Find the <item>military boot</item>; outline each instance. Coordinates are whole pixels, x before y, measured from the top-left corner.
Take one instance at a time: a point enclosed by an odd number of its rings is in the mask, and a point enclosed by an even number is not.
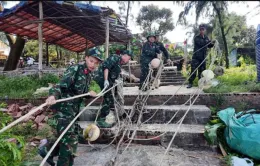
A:
[[[106,121],[106,118],[98,118],[97,123],[98,127],[103,128],[110,128],[114,125],[106,123],[105,119]]]
[[[44,145],[38,148],[38,153],[43,159],[47,154],[46,145],[45,147]],[[49,156],[48,160],[47,158],[47,163],[52,166],[55,166],[55,162],[53,160],[53,156]]]

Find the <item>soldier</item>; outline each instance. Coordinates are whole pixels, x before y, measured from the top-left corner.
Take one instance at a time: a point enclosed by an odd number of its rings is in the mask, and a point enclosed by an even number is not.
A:
[[[165,55],[165,59],[169,65],[170,62],[171,64],[171,62],[168,52],[164,46],[162,42],[160,42],[160,36],[158,32],[157,32],[155,37],[156,37],[155,43],[159,48],[161,52],[162,50],[164,57]]]
[[[200,31],[200,34],[194,37],[194,53],[192,57],[191,66],[191,75],[189,79],[189,83],[187,87],[187,88],[191,88],[194,80],[196,77],[197,70],[196,72],[195,70],[200,64],[202,65],[198,68],[198,76],[199,80],[201,78],[201,74],[206,68],[206,61],[203,62],[203,61],[206,57],[207,52],[207,48],[212,48],[214,45],[215,41],[213,41],[211,42],[208,37],[208,36],[205,35],[205,25],[201,24],[199,27]],[[209,45],[206,47],[207,43]],[[194,71],[194,74],[192,74],[193,73]]]
[[[133,55],[131,51],[126,50],[121,53],[121,56],[117,55],[113,55],[106,59],[102,65],[100,65],[98,69],[94,79],[99,85],[101,89],[102,89],[107,86],[107,87],[111,88],[115,82],[115,81],[119,76],[121,72],[121,65],[127,64]],[[110,109],[114,107],[114,101],[113,96],[111,91],[108,91],[105,95],[104,93],[103,99],[102,108],[101,108],[99,117],[97,121],[98,126],[100,127],[109,128],[107,127],[112,127],[112,124],[108,124],[106,121],[106,116],[110,113]]]
[[[79,98],[60,103],[56,103],[57,98],[58,99],[71,97],[89,92],[91,97],[95,97],[96,93],[93,91],[89,91],[89,86],[91,79],[91,72],[94,71],[101,61],[101,53],[96,49],[94,48],[89,51],[89,55],[86,56],[84,64],[78,64],[70,66],[66,71],[64,75],[58,84],[54,87],[49,90],[49,96],[46,101],[47,105],[52,105],[51,108],[57,111],[54,116],[57,123],[56,128],[57,136],[59,136],[79,112],[80,105],[83,99]],[[78,135],[82,133],[82,129],[80,132],[80,127],[76,121],[70,128],[55,148],[55,149],[47,161],[50,165],[54,166],[55,164],[52,157],[59,155],[57,166],[72,166],[73,164],[78,142]],[[44,145],[39,148],[39,153],[42,157],[46,156],[47,152],[52,146],[55,140],[50,140]]]
[[[155,58],[157,58],[157,54],[161,53],[159,48],[155,43],[156,37],[154,33],[149,33],[147,36],[147,42],[145,42],[142,48],[142,54],[140,59],[141,69],[141,74],[140,81],[139,90],[141,90],[143,84],[149,72],[149,63]],[[146,91],[148,89],[146,88],[142,90]]]

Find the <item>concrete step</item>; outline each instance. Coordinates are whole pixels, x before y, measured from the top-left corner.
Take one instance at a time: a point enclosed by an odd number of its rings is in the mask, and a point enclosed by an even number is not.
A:
[[[179,121],[180,119],[185,113],[188,110],[189,106],[183,105],[170,105],[158,106],[160,105],[154,106],[149,105],[144,108],[144,113],[142,118],[142,122],[149,120],[147,123],[149,124],[153,123],[157,123],[161,124],[169,122],[176,112],[178,112],[175,117],[170,123],[175,123]],[[207,106],[201,105],[193,105],[190,109],[183,122],[183,124],[206,124],[209,120],[211,115],[211,111],[210,110]],[[96,113],[97,113],[100,107],[98,106],[90,106],[88,110],[83,113],[80,117],[81,122],[82,121],[94,121],[96,117]],[[125,111],[128,113],[132,110],[132,106],[124,106]]]
[[[181,81],[171,82],[167,81],[169,82],[161,82],[160,85],[161,86],[176,85],[181,85],[184,83]],[[124,83],[124,87],[132,87],[139,86],[139,83]]]
[[[172,85],[170,86],[161,86],[157,89],[150,91],[149,96],[147,100],[147,105],[162,105],[165,101],[169,99],[169,100],[166,105],[181,105],[185,103],[191,96],[194,92],[197,96],[198,93],[205,94],[204,92],[200,90],[196,87],[194,87],[187,89],[186,86],[181,87],[180,85]],[[125,105],[133,105],[138,95],[147,95],[149,91],[144,92],[141,92],[138,88],[138,84],[134,87],[124,87],[123,91],[124,97],[124,101]],[[201,105],[205,105],[207,104],[203,101],[200,100],[205,100],[205,97],[199,97],[196,101],[194,105],[199,105],[200,103],[204,103]],[[99,105],[102,101],[102,99],[98,99],[93,105]],[[91,99],[86,99],[86,104],[87,104],[93,100]],[[175,94],[176,95],[175,97],[171,97]]]
[[[173,135],[177,131],[178,125],[176,124],[144,124],[139,127],[138,128],[135,124],[130,127],[125,129],[130,130],[130,133],[136,129],[136,134],[132,143],[136,143],[146,145],[156,145],[160,144],[167,147]],[[194,125],[182,124],[171,146],[172,147],[176,147],[186,149],[195,149],[206,150],[211,149],[207,143],[204,137],[204,125]],[[113,138],[113,134],[110,133],[116,133],[118,127],[113,127],[111,128],[100,128],[101,132],[99,139],[94,143],[110,143]],[[87,121],[80,121],[79,123],[82,128],[86,128],[90,124],[94,122]],[[129,139],[126,135],[125,140]],[[120,133],[118,138],[119,140],[121,135]]]
[[[167,78],[162,78],[160,79],[162,83],[163,82],[183,82],[187,79],[183,78],[169,78],[165,77]]]

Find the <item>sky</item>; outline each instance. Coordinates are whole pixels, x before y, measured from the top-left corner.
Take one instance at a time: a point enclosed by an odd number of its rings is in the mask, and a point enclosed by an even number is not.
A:
[[[174,6],[173,1],[140,1],[139,5],[136,1],[133,5],[131,12],[134,16],[136,18],[142,6],[144,6],[152,4],[156,5],[160,8],[166,8],[170,9],[173,13],[173,21],[175,25],[175,30],[168,32],[165,36],[173,43],[178,42],[182,42],[186,39],[188,39],[188,44],[192,44],[192,38],[185,34],[191,30],[186,28],[180,25],[176,25],[177,20],[180,12],[182,11],[184,7],[182,6],[175,5]],[[260,4],[258,1],[245,1],[244,5],[240,3],[236,4],[229,4],[228,9],[229,12],[234,12],[239,15],[243,15],[247,14],[247,24],[248,26],[253,25],[256,29],[258,24],[260,24],[260,15],[255,15],[260,12],[260,6],[259,8],[254,10],[255,7]],[[119,6],[117,2],[118,1],[93,1],[92,4],[95,5],[99,6],[108,7],[112,9],[117,13],[119,14]],[[133,34],[142,32],[139,26],[137,26],[135,20],[130,19],[129,22],[129,28]],[[196,23],[195,22],[195,14],[190,13],[187,18],[187,21],[192,24]],[[11,7],[19,2],[20,1],[10,1],[6,7],[8,8]],[[199,23],[207,23],[209,19],[201,17],[198,22]],[[248,14],[246,13],[251,12]]]

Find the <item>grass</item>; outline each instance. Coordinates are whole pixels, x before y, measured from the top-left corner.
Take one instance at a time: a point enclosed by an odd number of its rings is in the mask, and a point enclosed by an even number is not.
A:
[[[1,76],[0,81],[0,98],[33,98],[37,97],[32,95],[36,90],[37,89],[41,87],[48,87],[48,83],[58,83],[59,79],[59,77],[55,75],[51,74],[44,74],[42,78],[40,78],[36,75],[29,76],[13,77],[5,77]],[[99,86],[93,81],[92,81],[90,86],[90,90],[92,90],[98,93],[100,90]],[[47,97],[49,93],[43,93],[39,95],[36,96],[39,97]]]
[[[256,66],[254,65],[249,65],[251,66],[233,67],[229,69],[226,69],[224,75],[216,77],[217,81],[218,79],[220,83],[216,87],[212,87],[208,89],[204,90],[204,92],[209,93],[228,93],[251,92],[260,92],[260,84],[255,82],[257,73],[256,72]]]

